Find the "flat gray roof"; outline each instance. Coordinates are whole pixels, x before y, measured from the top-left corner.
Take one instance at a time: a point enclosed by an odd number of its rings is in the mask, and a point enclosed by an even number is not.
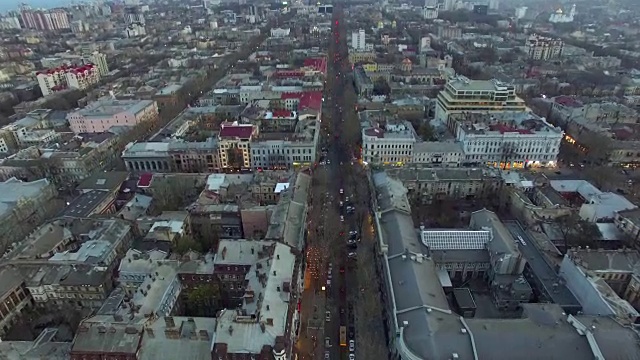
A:
[[[15,207],[21,199],[25,199],[34,198],[41,194],[42,190],[49,185],[48,179],[42,179],[30,182],[24,182],[15,178],[12,178],[0,183],[0,217],[4,215]]]
[[[81,195],[73,200],[60,214],[61,217],[76,217],[80,218],[85,217],[89,217],[99,204],[103,202],[107,197],[112,196],[110,192],[98,190],[92,190]]]
[[[385,271],[384,275],[395,329],[398,336],[394,344],[402,359],[419,359],[450,360],[455,353],[459,359],[524,360],[536,359],[553,360],[580,359],[594,359],[598,353],[605,359],[640,359],[640,339],[633,329],[622,326],[612,319],[581,316],[571,317],[566,315],[561,307],[555,304],[525,304],[523,319],[489,319],[479,318],[465,319],[451,311],[443,292],[433,260],[419,257],[424,247],[419,240],[406,207],[406,190],[398,189],[402,185],[383,174],[374,174],[377,189],[379,233],[382,241],[388,248],[382,259]],[[513,238],[505,227],[503,236]]]
[[[561,280],[558,274],[545,258],[531,239],[520,227],[516,222],[510,221],[505,221],[505,225],[515,238],[522,237],[523,241],[518,241],[517,245],[524,256],[534,275],[542,285],[544,290],[553,302],[565,308],[581,308],[580,304],[576,298]]]

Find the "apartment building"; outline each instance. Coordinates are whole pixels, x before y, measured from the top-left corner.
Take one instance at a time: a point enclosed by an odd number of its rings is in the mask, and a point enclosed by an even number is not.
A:
[[[70,113],[67,116],[71,129],[75,134],[84,133],[100,133],[107,132],[112,126],[134,126],[145,121],[154,121],[158,119],[158,109],[155,101],[147,100],[124,100],[106,99],[96,101],[91,103],[84,108]]]
[[[100,81],[100,73],[98,67],[92,64],[85,65],[68,70],[65,74],[66,83],[69,88],[84,90],[96,84]]]
[[[243,169],[250,169],[251,165],[250,146],[251,140],[259,134],[258,127],[250,124],[224,123],[220,125],[220,130],[218,138],[219,144],[219,152],[220,162],[223,168],[229,168],[238,170]]]
[[[299,290],[298,270],[295,266],[296,256],[292,247],[275,241],[239,243],[235,241],[226,245],[226,253],[225,258],[216,257],[226,272],[229,286],[233,284],[240,285],[242,289],[237,293],[243,293],[241,307],[236,310],[224,310],[218,315],[215,339],[212,346],[212,358],[247,358],[285,360],[290,358],[296,332],[294,326],[299,315],[291,295]],[[228,255],[230,263],[225,264]],[[244,247],[245,251],[240,251],[240,247]],[[221,252],[225,252],[223,245]]]
[[[101,78],[101,74],[99,68],[95,65],[91,63],[87,63],[83,65],[73,66],[63,65],[59,67],[36,73],[36,78],[43,95],[46,96],[58,91],[70,88],[83,90],[98,83]]]
[[[446,84],[444,89],[437,96],[435,111],[435,119],[445,122],[451,114],[462,113],[470,114],[473,113],[491,113],[509,111],[525,111],[527,108],[524,101],[515,94],[515,86],[503,83],[497,80],[471,80],[463,76],[459,76],[452,79]]]
[[[470,165],[484,165],[492,167],[509,168],[519,168],[555,166],[557,159],[563,134],[562,130],[550,124],[543,118],[528,112],[504,112],[491,114],[475,113],[455,114],[448,116],[447,126],[461,144],[465,155],[464,163]]]
[[[413,149],[418,137],[410,123],[406,121],[387,123],[384,128],[377,127],[367,128],[362,130],[363,147],[363,160],[368,163],[401,165],[412,161]]]
[[[360,28],[357,32],[353,32],[351,36],[352,43],[351,44],[352,49],[356,50],[357,51],[365,51],[366,47],[366,45],[365,30],[361,29]]]
[[[428,142],[416,142],[413,148],[411,163],[437,167],[458,167],[464,162],[464,154],[461,143],[457,142],[448,142],[430,141]]]
[[[47,96],[57,91],[63,90],[67,87],[66,80],[66,67],[61,67],[59,68],[51,69],[41,72],[36,72],[36,77],[43,96]]]
[[[441,25],[437,27],[437,34],[438,38],[445,39],[458,39],[462,37],[462,28],[452,25]]]
[[[419,166],[415,167],[394,168],[387,170],[387,176],[400,180],[408,191],[408,196],[421,202],[427,204],[443,198],[456,199],[482,198],[495,193],[497,182],[499,178],[498,174],[495,170],[489,169],[458,169],[454,168],[440,169]]]
[[[319,127],[319,123],[314,116],[307,119],[301,119],[296,123],[294,132],[280,133],[267,133],[261,132],[259,136],[255,137],[250,144],[251,150],[251,165],[253,169],[287,169],[302,166],[308,166],[312,164],[316,161],[317,146],[320,134]]]
[[[0,231],[3,235],[0,245],[6,246],[16,241],[20,241],[36,227],[44,221],[47,216],[53,215],[52,212],[58,212],[53,200],[57,195],[56,187],[49,181],[45,178],[36,181],[26,182],[14,178],[12,178],[0,183],[0,204],[4,204],[0,208]]]
[[[530,59],[537,60],[546,60],[555,59],[561,57],[564,45],[564,42],[560,39],[541,36],[536,34],[531,34],[525,42],[525,51]]]
[[[0,300],[2,305],[0,308],[0,336],[3,336],[11,329],[12,325],[19,321],[23,311],[29,308],[33,305],[33,300],[26,288],[24,282],[23,277],[18,273],[13,270],[6,269],[0,272],[0,277],[2,281],[0,284]]]

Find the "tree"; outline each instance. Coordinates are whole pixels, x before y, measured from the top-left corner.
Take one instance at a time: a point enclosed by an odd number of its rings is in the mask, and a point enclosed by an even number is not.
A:
[[[597,241],[602,239],[602,235],[596,224],[582,219],[576,212],[571,214],[562,216],[556,219],[556,225],[562,237],[564,245],[564,249],[561,250],[565,253],[570,247],[585,246],[593,246],[597,245]]]
[[[434,141],[435,139],[434,130],[430,123],[427,121],[422,121],[422,122],[418,130],[418,132],[421,137],[423,141]]]
[[[226,301],[224,294],[218,281],[211,283],[199,285],[194,288],[187,291],[185,306],[185,312],[188,316],[203,317],[212,317],[221,309]]]
[[[188,236],[184,236],[179,239],[173,244],[173,252],[174,252],[180,255],[183,255],[190,251],[194,251],[202,254],[202,247],[200,243],[196,241],[192,238]]]
[[[600,166],[596,167],[587,167],[583,170],[586,177],[593,181],[596,186],[601,189],[611,184],[614,179],[614,173],[611,168],[604,166]]]
[[[374,83],[373,92],[374,95],[383,95],[387,96],[391,93],[391,89],[389,84],[387,82],[383,77],[378,77],[375,81]]]
[[[151,191],[157,208],[160,211],[168,211],[183,210],[185,206],[195,201],[202,189],[195,186],[198,181],[189,177],[170,176],[165,178],[155,177],[153,182]]]

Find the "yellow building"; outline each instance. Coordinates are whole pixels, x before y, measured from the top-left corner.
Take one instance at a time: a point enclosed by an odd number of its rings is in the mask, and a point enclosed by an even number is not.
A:
[[[349,55],[349,59],[350,63],[355,64],[355,63],[364,62],[368,63],[370,62],[374,62],[376,58],[376,54],[373,52],[350,52]]]

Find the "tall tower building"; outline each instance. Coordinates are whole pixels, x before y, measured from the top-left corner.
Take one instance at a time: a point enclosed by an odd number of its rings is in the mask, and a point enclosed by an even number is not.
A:
[[[352,35],[352,48],[359,51],[364,51],[366,47],[365,32],[365,30],[359,28],[358,32],[353,32]]]
[[[87,60],[96,66],[97,69],[100,76],[102,77],[106,76],[109,72],[108,66],[107,63],[106,55],[97,51],[96,51],[87,57]]]

